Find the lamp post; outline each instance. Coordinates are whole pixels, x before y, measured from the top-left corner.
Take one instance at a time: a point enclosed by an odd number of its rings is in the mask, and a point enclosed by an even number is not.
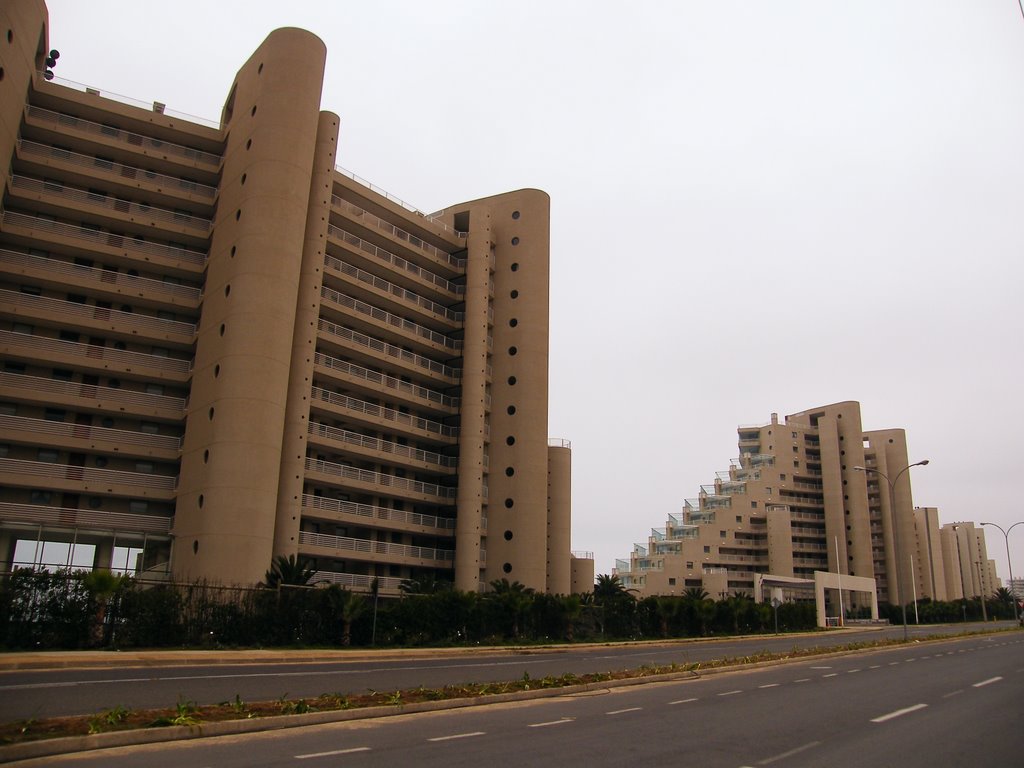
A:
[[[910,464],[902,469],[891,479],[883,472],[876,468],[855,466],[853,470],[868,473],[873,473],[885,479],[889,487],[890,510],[893,532],[894,560],[896,567],[892,576],[896,591],[900,591],[899,578],[900,549],[898,520],[896,516],[895,487],[901,476],[911,468],[917,466],[926,466],[930,461],[926,459],[915,463]],[[900,592],[900,598],[904,640],[908,641],[908,634],[906,605],[904,597]]]
[[[1024,520],[1012,524],[1009,528],[1004,530],[1000,525],[990,522],[983,522],[979,524],[983,526],[990,525],[999,529],[1004,535],[1006,547],[1007,560],[1009,569],[1012,601],[1014,612],[1014,618],[1015,622],[1019,621],[1019,615],[1016,595],[1013,591],[1014,581],[1009,545],[1009,533],[1018,525],[1024,524]]]

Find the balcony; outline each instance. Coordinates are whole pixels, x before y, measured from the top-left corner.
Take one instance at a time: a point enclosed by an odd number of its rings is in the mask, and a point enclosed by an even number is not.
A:
[[[398,299],[401,306],[411,307],[424,311],[434,318],[454,324],[461,325],[465,313],[453,310],[442,304],[435,302],[401,286],[390,282],[332,256],[325,256],[325,267],[357,281],[351,284],[366,289],[367,293],[382,298]]]
[[[125,148],[155,159],[183,161],[213,172],[218,171],[222,158],[215,154],[145,136],[112,126],[93,122],[67,114],[56,112],[28,104],[26,112],[26,122],[33,126],[44,126],[60,134],[69,132],[85,137],[94,137],[108,143],[114,142],[123,144]]]
[[[165,516],[132,514],[36,505],[0,502],[0,525],[5,527],[12,524],[37,526],[43,528],[62,528],[104,531],[160,534],[169,534],[173,523],[173,518]]]
[[[318,330],[325,341],[335,341],[349,348],[355,347],[357,351],[363,349],[375,359],[404,363],[412,370],[420,372],[424,371],[447,378],[454,385],[461,376],[461,369],[455,369],[439,362],[404,349],[400,347],[320,318],[318,322]]]
[[[344,487],[358,487],[366,492],[442,504],[452,504],[456,497],[457,488],[426,483],[411,479],[330,462],[322,461],[307,457],[305,461],[305,471],[325,478]]]
[[[174,420],[183,420],[186,399],[122,389],[42,378],[0,371],[0,395],[19,401],[35,402],[46,405],[64,405],[74,407],[83,407],[87,410],[126,412],[138,415]]]
[[[411,434],[433,439],[443,438],[443,442],[453,442],[458,436],[458,427],[446,425],[420,417],[364,401],[317,387],[311,389],[311,399],[335,406],[331,411],[344,411],[347,416],[358,418],[368,426],[396,429],[401,428]]]
[[[416,565],[442,567],[454,561],[454,550],[446,550],[337,536],[311,533],[302,531],[299,535],[299,547],[314,547],[332,552],[359,553],[370,556],[366,558],[375,561],[382,559],[403,562],[414,560]]]
[[[424,284],[447,294],[454,299],[465,294],[465,286],[454,283],[421,267],[337,227],[328,225],[328,234],[333,240],[344,245],[354,254],[370,258],[371,263],[388,265],[396,270],[399,275],[411,275],[417,279],[410,284]]]
[[[428,350],[455,357],[462,350],[462,342],[395,314],[389,312],[324,286],[321,290],[322,305],[321,313],[332,308],[337,308],[342,317],[354,323],[364,319],[374,321],[366,324],[368,328],[381,332],[395,332],[403,341],[420,344]]]
[[[0,458],[0,482],[7,485],[33,488],[41,486],[56,490],[166,499],[173,499],[178,477],[172,476],[102,469],[35,461]]]
[[[157,208],[65,185],[57,181],[35,179],[15,174],[12,178],[12,193],[23,198],[28,194],[35,195],[38,200],[60,200],[77,211],[83,208],[116,215],[119,220],[142,227],[155,227],[204,239],[208,236],[212,226],[209,219],[193,216],[187,213]]]
[[[315,571],[310,581],[313,585],[322,584],[336,584],[353,591],[364,591],[369,592],[373,587],[375,581],[381,594],[390,594],[395,595],[400,594],[400,587],[404,579],[392,577],[380,577],[367,575],[343,573],[326,571]]]
[[[9,331],[0,331],[0,347],[12,356],[32,362],[43,360],[49,363],[57,363],[106,372],[114,372],[141,376],[166,377],[181,383],[187,381],[192,364],[190,359],[180,359],[127,351],[83,343],[62,341],[57,339]]]
[[[125,338],[140,338],[191,347],[196,331],[194,324],[139,313],[122,311],[81,303],[55,299],[19,292],[0,289],[0,305],[12,308],[16,317],[44,323],[57,321],[61,326],[72,326],[78,329],[102,330],[113,336]]]
[[[30,242],[43,241],[51,242],[55,237],[73,241],[74,247],[84,248],[92,252],[103,254],[114,252],[128,257],[131,261],[159,265],[166,269],[178,269],[193,275],[200,272],[206,261],[206,254],[180,247],[150,242],[116,233],[103,231],[9,211],[4,211],[2,220],[4,229],[13,236],[26,237]]]
[[[350,446],[356,449],[353,453],[361,456],[404,466],[412,464],[425,470],[448,474],[452,474],[457,466],[458,458],[427,451],[319,423],[310,420],[308,428],[311,444],[317,443],[319,438],[334,445]]]
[[[133,456],[159,457],[171,460],[177,460],[181,441],[179,437],[53,421],[43,419],[4,415],[0,415],[0,432],[10,441],[66,448],[77,451],[98,451]]]
[[[384,389],[392,391],[395,396],[452,414],[456,412],[460,404],[460,399],[443,394],[427,388],[317,352],[314,357],[314,364],[323,370],[326,376],[344,381],[368,392],[378,394]]]
[[[64,289],[70,284],[107,297],[124,300],[142,300],[147,304],[181,306],[193,310],[198,308],[201,295],[200,288],[159,280],[139,277],[127,273],[76,264],[70,262],[8,250],[0,248],[0,271],[37,281],[41,283]]]
[[[365,504],[327,498],[304,493],[301,505],[304,513],[310,513],[308,517],[326,519],[338,522],[351,522],[368,525],[367,520],[372,520],[383,528],[430,534],[442,536],[451,535],[455,528],[456,522],[454,518],[444,518]]]
[[[414,250],[427,256],[438,263],[460,272],[465,270],[466,260],[434,246],[420,238],[407,232],[354,204],[344,200],[336,195],[332,195],[332,207],[340,211],[353,222],[369,230],[376,230],[385,233],[409,246]]]
[[[52,170],[55,164],[71,173],[80,173],[83,179],[101,178],[113,183],[159,196],[170,202],[176,199],[190,199],[194,197],[198,203],[211,206],[217,195],[217,188],[194,181],[108,160],[22,139],[18,143],[18,158],[27,162],[34,161],[43,164],[42,170]]]

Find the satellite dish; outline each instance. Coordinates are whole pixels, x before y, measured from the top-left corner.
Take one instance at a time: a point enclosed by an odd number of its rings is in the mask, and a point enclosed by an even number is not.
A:
[[[52,71],[48,70],[46,70],[43,75],[45,80],[49,81],[53,79],[54,75]]]
[[[49,53],[49,57],[55,60],[59,58],[60,56],[60,52],[55,49],[51,49]]]
[[[48,57],[45,61],[47,67],[54,67],[56,64],[56,59],[52,57]]]

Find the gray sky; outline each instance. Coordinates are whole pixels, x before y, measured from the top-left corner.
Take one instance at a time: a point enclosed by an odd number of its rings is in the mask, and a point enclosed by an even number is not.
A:
[[[50,0],[51,45],[61,51],[57,76],[216,121],[235,71],[273,28],[298,25],[320,35],[329,50],[322,107],[342,116],[341,165],[425,211],[520,187],[538,187],[552,196],[551,389],[550,435],[573,441],[573,548],[593,551],[602,574],[738,455],[735,427],[841,400],[860,400],[866,429],[906,428],[913,460],[931,459],[929,467],[912,470],[915,503],[939,507],[941,520],[1023,521],[1016,426],[1024,426],[1021,393],[1024,172],[1024,20],[1016,0],[920,0],[689,2],[383,0],[357,2]],[[1010,534],[1016,576],[1024,576],[1024,524]],[[988,549],[1007,578],[1004,537],[988,528]]]

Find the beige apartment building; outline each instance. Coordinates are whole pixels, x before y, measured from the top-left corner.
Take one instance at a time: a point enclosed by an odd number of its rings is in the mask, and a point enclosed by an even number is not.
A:
[[[910,473],[928,469],[906,469],[922,457],[909,457],[904,429],[864,431],[858,402],[847,401],[795,413],[780,421],[775,413],[768,424],[738,427],[740,457],[685,503],[681,513],[670,515],[664,527],[652,529],[646,543],[635,544],[629,559],[617,560],[616,571],[626,586],[642,595],[682,594],[688,588],[703,589],[714,599],[739,592],[759,595],[762,580],[769,576],[813,582],[815,571],[874,579],[878,601],[896,603],[926,597],[944,601],[949,593],[952,563],[943,556],[949,548],[947,529],[939,527],[937,509],[913,506]],[[846,609],[867,606],[863,595],[843,593]],[[896,584],[890,576],[897,569],[896,540],[901,554]],[[888,477],[894,482],[895,510],[891,505]],[[978,550],[978,538],[969,545]],[[988,577],[994,585],[994,569]]]
[[[5,159],[0,234],[0,569],[32,564],[14,556],[59,543],[90,553],[92,567],[119,567],[151,577],[247,584],[261,581],[274,556],[298,554],[313,562],[318,580],[394,592],[403,579],[433,574],[469,591],[503,577],[552,594],[591,590],[594,562],[570,555],[571,447],[565,440],[548,441],[549,198],[530,188],[450,206],[427,215],[338,168],[340,118],[320,106],[326,51],[318,37],[299,29],[274,30],[237,73],[217,125],[175,115],[158,102],[140,105],[50,78],[47,8],[41,0],[12,0],[0,6],[0,156]]]

